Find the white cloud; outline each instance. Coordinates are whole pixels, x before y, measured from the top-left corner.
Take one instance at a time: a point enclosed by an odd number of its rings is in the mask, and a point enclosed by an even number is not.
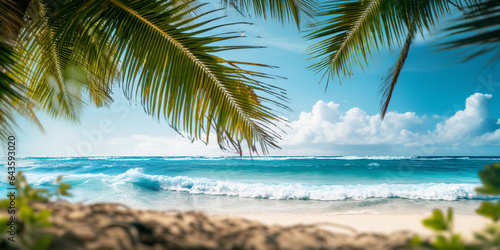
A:
[[[436,125],[435,134],[439,142],[447,143],[456,143],[462,140],[475,138],[495,131],[499,127],[496,123],[496,120],[489,114],[489,105],[492,95],[477,93],[466,99],[466,109],[456,112],[454,115],[443,122]]]
[[[306,143],[314,143],[355,144],[359,145],[366,144],[386,144],[403,143],[419,135],[410,131],[419,126],[425,117],[416,116],[415,113],[408,112],[403,114],[389,112],[383,122],[380,118],[380,115],[368,115],[362,110],[356,107],[344,113],[339,111],[339,105],[332,102],[326,103],[320,100],[313,107],[312,112],[302,112],[298,120],[290,123],[292,130],[288,132],[284,139],[283,145],[298,145]]]
[[[477,93],[466,99],[466,108],[457,112],[452,117],[444,117],[433,114],[430,119],[426,116],[419,116],[412,112],[400,113],[390,111],[382,122],[379,115],[369,115],[359,108],[355,107],[344,113],[339,110],[340,105],[333,102],[326,103],[320,100],[313,107],[311,112],[302,112],[298,120],[290,123],[291,129],[287,131],[282,143],[285,154],[294,154],[298,153],[310,155],[331,154],[336,155],[345,154],[346,149],[351,154],[355,154],[383,151],[387,154],[393,154],[397,152],[408,153],[411,149],[420,148],[415,154],[466,154],[471,151],[473,147],[490,146],[500,146],[500,127],[497,120],[492,117],[489,112],[489,105],[492,95]],[[442,122],[436,123],[432,129],[425,128],[424,123],[435,122],[439,118]],[[423,153],[422,145],[428,145]]]

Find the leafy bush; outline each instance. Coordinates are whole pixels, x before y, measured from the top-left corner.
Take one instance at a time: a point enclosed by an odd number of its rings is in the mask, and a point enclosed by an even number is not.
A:
[[[475,233],[475,237],[480,243],[483,248],[488,249],[500,249],[500,200],[498,200],[496,204],[488,201],[482,202],[480,208],[476,210],[476,213],[492,220],[492,223],[486,227],[483,231]],[[479,172],[479,176],[482,182],[483,186],[476,189],[476,192],[486,195],[500,195],[500,163],[489,165],[487,165],[484,170]]]
[[[11,214],[7,217],[0,217],[0,232],[3,234],[9,230],[10,226],[11,216],[15,216],[16,226],[16,232],[15,243],[11,243],[7,239],[10,235],[6,237],[2,238],[2,245],[7,244],[6,248],[13,249],[45,249],[52,243],[52,236],[48,230],[52,225],[49,219],[52,212],[47,209],[41,210],[37,214],[29,204],[35,201],[46,202],[55,195],[58,199],[62,196],[70,196],[67,190],[71,187],[69,184],[61,183],[62,175],[55,180],[54,184],[58,186],[54,192],[51,192],[47,189],[38,189],[31,186],[27,181],[22,170],[16,174],[15,183],[17,190],[15,200],[15,213]],[[0,207],[8,210],[10,206],[10,199],[0,200]]]
[[[453,210],[449,208],[446,218],[442,211],[437,209],[433,211],[432,216],[423,220],[423,225],[428,228],[432,229],[436,232],[436,236],[432,242],[426,242],[417,236],[412,239],[411,245],[419,249],[459,250],[464,249],[500,249],[500,199],[496,204],[488,201],[482,202],[480,207],[476,211],[476,213],[492,220],[491,224],[481,231],[474,234],[477,244],[464,244],[459,234],[453,233]],[[476,192],[483,195],[488,195],[495,196],[500,195],[500,163],[490,164],[484,167],[486,168],[478,173],[483,186],[476,188]]]

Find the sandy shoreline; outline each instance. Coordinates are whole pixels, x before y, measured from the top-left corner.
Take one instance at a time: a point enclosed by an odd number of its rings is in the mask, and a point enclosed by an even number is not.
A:
[[[241,217],[246,219],[260,222],[267,225],[273,225],[288,226],[300,224],[328,224],[328,223],[350,227],[356,230],[357,233],[380,233],[389,234],[400,231],[409,231],[417,233],[420,235],[429,236],[434,233],[422,225],[422,220],[430,215],[426,214],[364,214],[342,215],[316,214],[309,215],[305,214],[236,214],[234,215],[218,215],[222,217],[236,218]],[[471,215],[455,214],[455,231],[460,234],[465,238],[469,240],[473,238],[473,232],[482,229],[490,221],[478,215]],[[339,233],[354,234],[351,230],[335,226],[321,225],[320,228]]]

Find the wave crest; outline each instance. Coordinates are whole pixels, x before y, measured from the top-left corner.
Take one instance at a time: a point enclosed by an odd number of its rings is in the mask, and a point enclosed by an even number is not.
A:
[[[184,176],[171,177],[162,175],[153,175],[145,174],[142,168],[129,169],[126,173],[118,175],[118,178],[144,187],[161,190],[178,191],[187,192],[193,194],[220,195],[253,198],[273,199],[280,200],[321,200],[328,201],[352,199],[357,200],[362,200],[372,198],[403,198],[410,199],[443,200],[471,199],[478,198],[474,190],[475,184],[456,184],[434,183],[412,184],[388,184],[366,185],[321,185],[287,184],[243,183],[237,182],[221,181],[204,178],[192,178]]]

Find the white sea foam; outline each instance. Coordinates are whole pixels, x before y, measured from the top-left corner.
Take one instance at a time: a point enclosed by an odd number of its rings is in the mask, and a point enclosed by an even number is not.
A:
[[[45,176],[31,177],[26,177],[28,178],[28,182],[34,185],[49,185],[53,183],[56,178],[54,176],[50,176],[46,175]]]
[[[370,214],[379,215],[383,213],[374,210],[364,209],[362,210],[350,210],[342,212],[332,212],[329,214],[336,215],[355,215]]]
[[[63,176],[63,181],[61,182],[76,181],[74,180],[84,182],[92,178],[98,178],[102,179],[104,178],[108,179],[112,176],[101,173],[95,174],[86,173],[88,174],[71,174],[67,175],[61,174],[53,174],[31,175],[27,177],[30,184],[37,185],[50,185],[55,181],[57,177],[61,175]]]
[[[100,160],[107,159],[111,159],[110,157],[106,156],[98,156],[94,157],[90,157],[86,159],[93,160]]]
[[[410,199],[443,200],[471,199],[476,197],[474,190],[476,185],[472,184],[455,184],[435,183],[413,184],[387,184],[365,185],[321,185],[285,184],[248,183],[221,181],[204,178],[191,178],[184,176],[171,177],[162,175],[153,175],[145,174],[143,169],[138,168],[128,170],[126,173],[117,176],[116,180],[123,180],[127,182],[131,182],[146,187],[160,190],[181,191],[196,194],[219,195],[282,200],[344,200],[348,199],[361,200],[372,198],[403,198]]]
[[[37,165],[35,161],[36,160],[32,160],[22,159],[18,161],[16,165],[19,167],[36,167]]]

